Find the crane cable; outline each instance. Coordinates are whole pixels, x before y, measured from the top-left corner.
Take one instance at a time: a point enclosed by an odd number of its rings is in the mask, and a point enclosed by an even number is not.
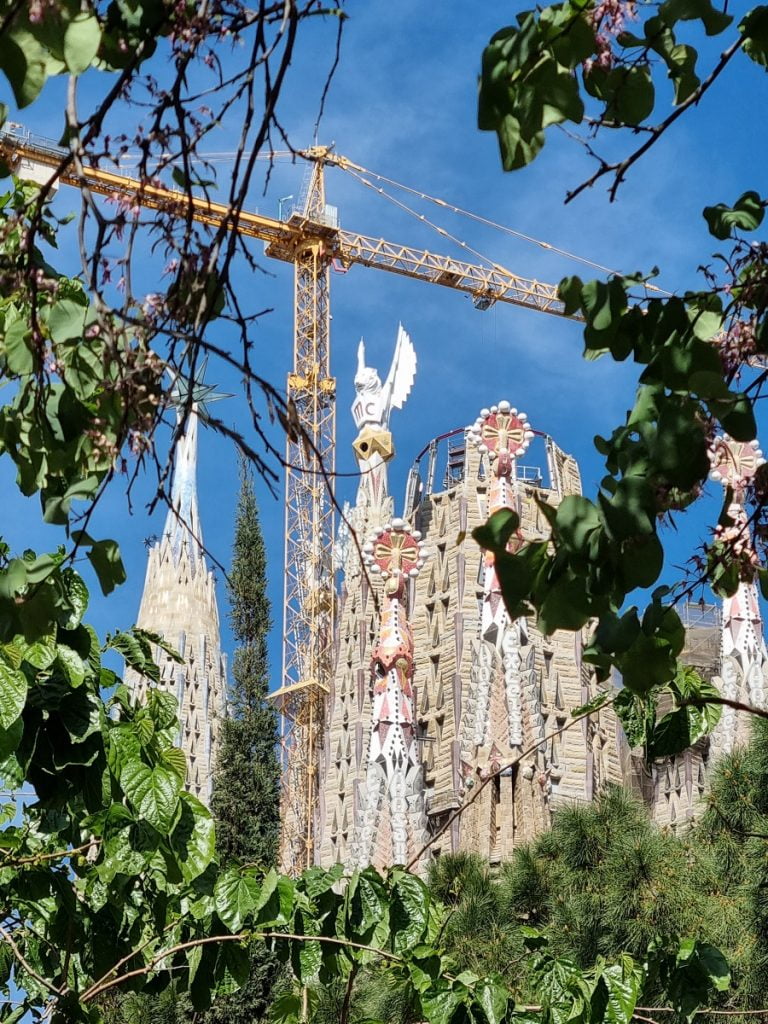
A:
[[[555,254],[582,264],[599,271],[620,277],[625,276],[621,272],[584,257],[580,256],[485,217],[462,208],[356,164],[346,158],[330,153],[326,161],[346,171],[368,186],[396,203],[399,202],[366,178],[371,177],[454,213],[532,244]],[[650,291],[669,296],[670,292],[646,281],[645,288]],[[403,207],[420,219],[433,226],[426,218],[405,206]],[[436,228],[438,232],[452,238],[448,233]]]
[[[472,247],[467,243],[430,220],[424,215],[417,212],[402,201],[391,195],[382,188],[375,185],[349,167],[343,168],[363,184],[379,194],[399,208],[434,230],[439,235],[451,241],[486,264],[492,269],[500,271],[506,275],[511,274],[506,268]]]
[[[381,187],[368,180],[350,166],[344,166],[344,170],[363,184],[385,198],[399,208],[434,230],[441,236],[451,241],[489,266],[492,270],[496,270],[506,276],[515,276],[505,267],[474,248],[464,241],[452,234],[389,193]],[[645,288],[652,288],[652,286],[645,283]],[[661,291],[657,287],[655,291]]]

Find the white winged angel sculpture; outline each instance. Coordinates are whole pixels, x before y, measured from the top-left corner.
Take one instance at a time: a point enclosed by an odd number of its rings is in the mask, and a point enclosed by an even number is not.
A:
[[[354,445],[360,467],[361,479],[357,500],[358,504],[380,505],[387,493],[386,478],[386,463],[394,451],[388,424],[392,408],[402,408],[413,386],[417,362],[415,350],[407,331],[399,324],[393,360],[384,385],[375,368],[366,366],[364,340],[359,342],[357,370],[354,381],[356,395],[352,408],[352,414],[359,433]]]

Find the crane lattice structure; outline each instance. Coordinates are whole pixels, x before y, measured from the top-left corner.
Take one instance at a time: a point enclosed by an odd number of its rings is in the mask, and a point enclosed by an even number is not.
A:
[[[327,218],[325,199],[324,170],[326,165],[357,167],[324,147],[315,147],[300,154],[313,163],[303,207],[284,221],[253,213],[88,165],[75,170],[69,153],[42,137],[0,131],[0,154],[19,175],[41,180],[41,170],[61,183],[183,216],[265,241],[266,256],[294,264],[294,331],[293,364],[287,380],[288,422],[286,446],[285,585],[282,685],[272,696],[280,712],[283,783],[281,802],[281,869],[296,874],[314,862],[314,813],[327,698],[330,688],[334,618],[332,551],[334,532],[333,472],[334,468],[336,383],[330,372],[330,269],[333,264],[346,269],[355,264],[395,273],[468,293],[481,310],[498,301],[566,317],[556,286],[522,277],[493,262],[485,266],[341,229]]]

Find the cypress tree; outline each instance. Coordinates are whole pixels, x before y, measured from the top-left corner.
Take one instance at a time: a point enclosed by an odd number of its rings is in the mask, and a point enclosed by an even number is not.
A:
[[[279,832],[279,766],[276,754],[277,729],[275,712],[266,702],[269,686],[267,638],[271,623],[269,603],[266,594],[266,555],[251,474],[241,464],[241,487],[237,507],[233,557],[228,588],[232,631],[238,646],[234,654],[228,718],[222,723],[217,767],[215,772],[212,808],[216,821],[218,854],[221,864],[236,858],[241,863],[255,863],[271,866],[276,861]]]
[[[238,646],[234,654],[228,718],[222,723],[211,810],[216,818],[217,851],[221,865],[233,860],[270,867],[276,863],[279,837],[279,786],[280,770],[276,752],[277,727],[275,711],[266,702],[269,686],[267,638],[271,624],[269,603],[266,594],[266,555],[251,474],[241,462],[241,487],[237,506],[233,557],[229,581],[230,623]],[[280,966],[275,957],[257,943],[251,948],[251,973],[243,989],[217,1000],[206,1014],[206,1024],[249,1024],[265,1015]]]

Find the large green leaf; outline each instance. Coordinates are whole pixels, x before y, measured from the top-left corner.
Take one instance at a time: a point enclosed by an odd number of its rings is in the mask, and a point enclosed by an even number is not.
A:
[[[12,88],[18,108],[23,108],[35,100],[42,89],[47,77],[47,56],[44,49],[27,28],[17,23],[10,31],[5,31],[0,49],[0,68],[5,74]]]
[[[3,352],[8,370],[14,375],[21,376],[33,373],[35,366],[34,354],[31,345],[31,331],[28,324],[21,320],[17,320],[7,326],[3,339]]]
[[[57,655],[57,648],[55,634],[41,636],[37,641],[28,644],[24,650],[24,660],[34,667],[42,671],[50,667],[56,659]]]
[[[87,667],[78,653],[72,648],[64,644],[58,644],[56,663],[70,683],[74,687],[79,687],[85,679],[87,671]]]
[[[88,590],[80,575],[68,567],[62,571],[61,578],[69,605],[68,614],[61,624],[63,629],[72,631],[78,627],[88,606],[89,596]]]
[[[4,655],[0,654],[0,728],[8,730],[19,717],[24,707],[28,686],[26,677],[22,671],[13,667],[6,659]]]
[[[488,1024],[503,1024],[507,1019],[511,1001],[511,996],[505,985],[500,980],[485,978],[476,987],[476,998],[482,1009]]]
[[[753,231],[759,227],[764,217],[765,202],[756,191],[746,191],[736,202],[733,207],[729,207],[722,203],[704,209],[703,214],[708,224],[710,233],[719,239],[723,240],[729,238],[734,229]]]
[[[88,553],[88,557],[97,575],[103,594],[108,595],[117,586],[125,582],[126,578],[126,572],[120,554],[119,545],[114,541],[109,539],[93,542]]]
[[[440,987],[436,986],[429,992],[421,995],[420,1002],[423,1013],[429,1024],[450,1024],[454,1017],[455,1012],[464,1000],[464,995],[462,991],[458,991],[444,982]]]
[[[393,886],[391,891],[390,922],[394,950],[400,952],[410,949],[424,939],[428,922],[429,892],[424,883],[418,878],[397,868],[392,871]]]
[[[640,990],[644,977],[644,972],[629,956],[622,956],[619,963],[608,965],[601,970],[601,977],[608,993],[607,1019],[615,1024],[628,1024],[632,1020]]]
[[[120,782],[138,817],[143,818],[160,832],[167,832],[174,817],[178,805],[182,782],[177,774],[170,769],[159,765],[152,768],[137,758],[131,758],[122,768],[120,775]]]
[[[557,510],[556,530],[557,536],[568,551],[578,554],[582,553],[585,545],[591,533],[600,527],[600,520],[597,508],[592,502],[582,496],[570,495],[561,502]]]
[[[67,26],[64,37],[64,58],[69,71],[75,75],[79,75],[91,66],[97,54],[101,39],[101,30],[98,18],[94,15],[83,11],[75,17]]]
[[[218,876],[214,889],[214,901],[217,914],[223,923],[233,932],[238,932],[248,916],[257,906],[261,889],[255,878],[242,872],[237,867],[231,867]]]
[[[284,925],[289,919],[293,909],[295,894],[295,886],[291,879],[278,875],[274,869],[270,869],[263,881],[255,909],[255,917],[258,925],[271,926],[277,926]]]
[[[0,571],[0,598],[10,598],[14,597],[22,591],[27,585],[27,572],[25,562],[21,559],[12,559],[8,564],[6,568]]]
[[[215,848],[215,829],[211,814],[200,801],[190,794],[182,792],[180,797],[181,803],[181,812],[171,837],[171,847],[177,863],[185,880],[190,881],[202,874],[214,856]]]
[[[749,12],[740,23],[739,29],[745,38],[744,49],[751,59],[764,68],[768,68],[768,5],[758,5]]]
[[[248,979],[251,967],[247,949],[244,944],[230,942],[222,942],[218,953],[214,975],[216,992],[219,996],[233,993],[240,989]]]

